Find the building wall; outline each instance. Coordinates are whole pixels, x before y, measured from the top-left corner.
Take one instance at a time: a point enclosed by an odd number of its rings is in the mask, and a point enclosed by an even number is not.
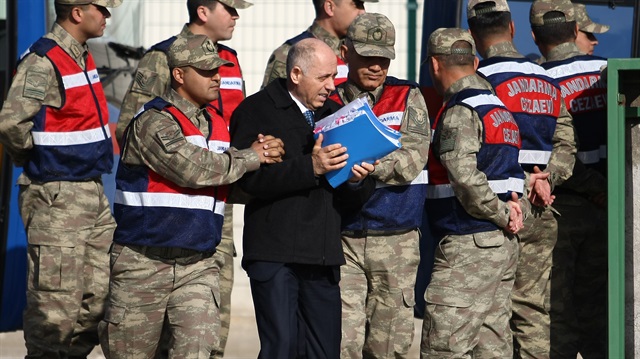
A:
[[[239,11],[240,18],[237,23],[233,39],[224,43],[238,52],[246,83],[247,94],[251,94],[259,90],[267,61],[272,51],[286,40],[305,30],[313,21],[314,11],[310,0],[253,0],[254,6]],[[188,18],[185,0],[129,0],[129,6],[115,9],[113,19],[109,26],[113,40],[136,46],[149,46],[179,32],[181,28]],[[378,3],[366,3],[366,11],[382,13],[389,17],[396,27],[396,59],[391,63],[390,75],[402,78],[407,77],[407,53],[408,49],[407,0],[383,0]],[[417,12],[417,27],[411,31],[417,31],[416,63],[421,50],[422,2],[420,0]]]

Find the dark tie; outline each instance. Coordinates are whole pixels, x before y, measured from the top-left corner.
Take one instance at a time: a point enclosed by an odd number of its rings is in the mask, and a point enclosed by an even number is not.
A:
[[[306,120],[311,127],[314,127],[314,115],[312,111],[308,110],[304,112],[304,116]]]

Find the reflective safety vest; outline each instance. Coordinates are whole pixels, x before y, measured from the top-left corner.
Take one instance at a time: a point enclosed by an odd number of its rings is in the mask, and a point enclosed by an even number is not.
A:
[[[485,76],[495,89],[498,97],[512,114],[519,128],[522,141],[522,147],[519,153],[519,162],[524,170],[531,173],[535,165],[544,170],[549,160],[553,147],[553,138],[556,126],[556,120],[559,115],[562,101],[560,88],[542,67],[525,58],[494,57],[480,61],[478,72]]]
[[[337,60],[337,75],[334,80],[334,85],[336,86],[346,81],[348,76],[348,66],[340,56],[336,56]],[[300,34],[286,41],[287,44],[292,46],[298,42],[304,39],[309,38],[316,38],[310,31],[305,31]]]
[[[108,125],[108,111],[106,99],[92,55],[88,55],[84,71],[72,57],[53,40],[42,37],[31,46],[30,51],[50,60],[58,76],[62,101],[60,108],[44,105],[34,117],[32,130],[33,146],[29,160],[23,168],[30,179],[43,182],[56,181],[80,181],[99,177],[103,174],[111,172],[113,165],[113,146]]]
[[[547,62],[542,65],[552,77],[556,79],[560,86],[567,108],[571,114],[579,142],[577,156],[586,166],[595,168],[605,175],[606,171],[607,116],[606,111],[607,105],[606,101],[607,97],[606,83],[601,80],[600,69],[607,64],[606,59],[594,56],[582,55],[563,60]]]
[[[223,66],[218,69],[221,77],[220,91],[220,95],[217,101],[212,102],[212,105],[218,109],[223,115],[228,127],[229,126],[232,113],[245,98],[244,87],[244,83],[241,70],[236,51],[228,47],[221,44],[217,44],[218,52],[220,57],[225,60],[232,62],[235,66]]]
[[[411,230],[421,226],[428,177],[426,168],[411,182],[404,185],[390,186],[378,181],[376,190],[358,213],[350,218],[344,218],[342,224],[343,230],[364,231],[383,231]],[[391,77],[387,77],[382,95],[377,103],[373,106],[372,110],[382,123],[395,130],[399,131],[407,104],[407,100],[411,89],[417,88],[418,84],[408,81],[404,81]],[[344,106],[344,103],[335,90],[330,98]]]
[[[129,166],[120,161],[116,176],[116,193],[114,203],[114,216],[118,225],[114,235],[114,242],[122,244],[161,247],[174,247],[190,249],[205,252],[213,252],[220,241],[224,214],[224,208],[228,190],[228,186],[213,186],[197,189],[178,186],[145,166]],[[179,109],[158,97],[144,105],[143,113],[151,109],[168,112],[180,126],[183,134],[188,142],[217,153],[222,153],[228,149],[230,140],[229,133],[223,120],[219,117],[211,122],[211,134],[207,138]],[[137,115],[129,126],[133,124],[141,115]],[[126,145],[126,132],[124,141]]]
[[[442,108],[432,125],[435,140],[438,135],[438,125],[445,111],[450,108],[457,105],[464,106],[476,112],[482,121],[483,131],[482,144],[479,151],[476,155],[477,163],[477,169],[486,175],[490,189],[504,202],[511,198],[511,192],[516,192],[521,197],[524,187],[524,173],[518,163],[518,154],[521,143],[518,127],[512,115],[500,100],[488,90],[468,89],[460,92],[452,97]],[[499,229],[497,225],[487,220],[478,219],[468,214],[456,197],[448,176],[447,171],[431,148],[427,166],[429,170],[429,181],[427,192],[426,208],[432,231],[439,236],[454,234],[458,235],[484,232]]]

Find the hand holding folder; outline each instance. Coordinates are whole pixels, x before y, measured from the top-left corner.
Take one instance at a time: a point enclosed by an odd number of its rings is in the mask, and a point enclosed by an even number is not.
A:
[[[352,175],[351,168],[356,164],[367,162],[372,163],[401,147],[399,139],[401,134],[381,123],[371,109],[367,101],[362,98],[358,98],[331,115],[317,122],[314,131],[316,138],[321,132],[324,138],[323,145],[329,145],[338,143],[347,148],[348,159],[347,165],[340,169],[329,172],[325,175],[331,186],[335,188],[349,179]]]

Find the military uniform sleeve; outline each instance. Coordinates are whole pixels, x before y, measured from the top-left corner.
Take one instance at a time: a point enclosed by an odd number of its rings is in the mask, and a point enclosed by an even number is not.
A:
[[[485,174],[478,170],[476,154],[480,151],[482,135],[482,126],[476,113],[463,106],[455,106],[447,110],[437,131],[437,138],[434,143],[435,152],[446,169],[455,195],[467,213],[479,219],[490,220],[502,229],[509,223],[509,208],[490,188]]]
[[[544,172],[550,172],[549,180],[552,190],[556,186],[561,184],[571,176],[574,167],[575,159],[575,155],[577,150],[576,145],[576,137],[571,115],[567,110],[563,100],[561,104],[560,114],[556,122],[556,126],[552,141],[553,141],[553,149],[547,167]]]
[[[149,51],[141,59],[128,91],[123,100],[116,129],[116,139],[120,142],[123,134],[127,126],[140,108],[147,102],[156,97],[163,95],[169,86],[170,82],[170,74],[166,55],[160,51]]]
[[[269,83],[275,79],[280,78],[287,78],[286,67],[286,61],[289,50],[291,46],[285,43],[273,51],[273,52],[269,58],[266,68],[264,76],[263,82],[260,89],[264,89]]]
[[[0,141],[17,166],[22,166],[28,159],[29,152],[33,145],[31,130],[33,126],[32,118],[38,113],[43,105],[61,107],[61,97],[58,80],[53,66],[49,60],[34,54],[30,54],[19,64],[0,114]]]
[[[194,188],[223,185],[235,182],[246,172],[256,170],[259,166],[259,156],[251,149],[239,151],[233,147],[223,154],[213,152],[190,143],[186,140],[177,122],[168,115],[151,110],[141,115],[127,134],[127,146],[123,152],[121,160],[130,165],[145,165],[157,173],[180,186]]]
[[[402,147],[386,156],[381,159],[380,163],[376,168],[372,176],[376,179],[391,185],[398,185],[413,181],[421,172],[426,164],[427,160],[430,141],[430,125],[427,107],[423,97],[418,89],[412,89],[409,95],[407,107],[404,113],[400,129],[401,135],[400,140]]]

